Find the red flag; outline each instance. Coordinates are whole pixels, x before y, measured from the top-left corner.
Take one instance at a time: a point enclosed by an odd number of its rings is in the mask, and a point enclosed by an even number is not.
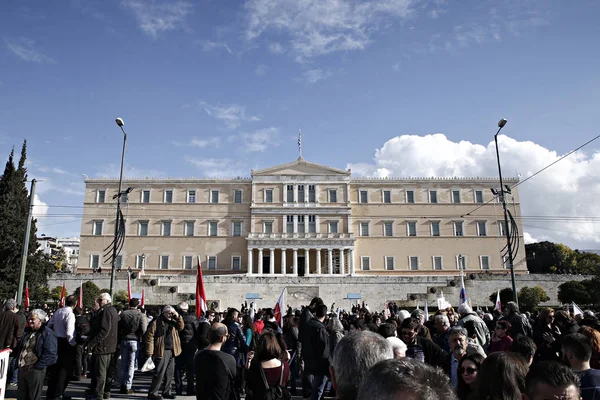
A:
[[[127,288],[128,302],[131,300],[131,284],[130,275],[128,272],[128,286]]]
[[[275,306],[274,313],[274,317],[275,319],[278,323],[280,327],[283,327],[283,318],[285,311],[285,292],[286,288],[284,288]]]
[[[200,261],[200,256],[198,256],[197,274],[196,291],[195,306],[196,304],[196,316],[199,318],[208,311],[207,300],[205,292],[202,274],[202,269]]]
[[[29,290],[28,286],[28,282],[26,282],[25,291],[25,299],[24,304],[26,308],[28,308],[30,307]]]
[[[66,289],[65,283],[63,280],[63,284],[61,292],[61,296],[59,304],[59,307],[64,307],[65,303]]]
[[[141,298],[141,303],[140,301],[141,307],[143,307],[145,306],[145,293],[143,288],[142,287]]]
[[[82,290],[83,292],[82,285],[82,281],[80,281],[80,289],[78,302],[78,306],[79,308],[83,308],[83,297]]]

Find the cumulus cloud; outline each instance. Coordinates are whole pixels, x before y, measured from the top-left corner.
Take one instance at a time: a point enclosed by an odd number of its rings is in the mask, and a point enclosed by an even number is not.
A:
[[[205,112],[210,116],[219,120],[229,129],[234,129],[239,128],[242,122],[255,122],[260,121],[259,116],[247,115],[245,106],[234,104],[224,106],[216,105],[212,105],[206,102],[200,102],[200,106],[204,108]]]
[[[319,81],[324,80],[332,76],[332,71],[328,69],[314,69],[306,71],[302,74],[302,78],[296,80],[298,81],[305,82],[311,84],[313,84]]]
[[[199,169],[202,177],[206,177],[210,178],[217,177],[225,177],[229,178],[234,177],[247,177],[249,173],[248,168],[238,161],[227,158],[200,158],[186,157],[186,161]]]
[[[600,179],[596,172],[600,167],[600,152],[592,154],[577,152],[518,187],[523,217],[523,226],[527,240],[551,240],[561,242],[576,248],[597,248],[600,241],[600,220],[596,216],[600,214],[600,204],[596,201],[600,194]],[[372,162],[349,164],[354,176],[405,177],[498,177],[494,142],[479,144],[466,141],[454,142],[441,133],[421,136],[405,135],[392,138],[376,151]],[[561,154],[530,141],[518,141],[502,134],[498,139],[504,177],[520,175],[524,179],[560,158]]]
[[[38,49],[36,48],[35,41],[24,37],[14,39],[5,39],[5,44],[8,49],[24,61],[42,64],[56,64],[55,60],[48,56]]]
[[[253,152],[260,152],[265,150],[269,147],[277,146],[279,137],[279,129],[275,127],[271,127],[267,128],[261,129],[250,133],[244,133],[240,135],[245,145],[244,148],[246,151]]]
[[[152,0],[123,0],[121,3],[123,7],[132,11],[138,23],[141,30],[146,34],[156,39],[161,33],[184,28],[187,15],[191,13],[193,8],[191,3],[180,0],[176,0],[167,2]]]
[[[210,51],[216,49],[222,49],[226,51],[229,55],[235,56],[235,54],[226,42],[218,42],[210,41],[204,40],[206,41],[201,41],[200,43],[204,51]]]

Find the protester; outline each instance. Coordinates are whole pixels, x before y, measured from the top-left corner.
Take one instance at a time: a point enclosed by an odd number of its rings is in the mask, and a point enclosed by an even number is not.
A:
[[[477,399],[482,400],[522,400],[522,396],[525,388],[525,379],[528,370],[527,365],[520,355],[508,352],[497,352],[489,355],[482,363],[478,374]]]
[[[308,375],[308,380],[310,383],[310,391],[312,400],[316,400],[320,399],[323,393],[329,368],[330,346],[329,335],[323,322],[327,314],[328,309],[326,305],[320,303],[315,308],[315,317],[305,323],[300,332],[300,338],[302,345],[302,353],[305,365],[305,371]]]
[[[592,354],[592,347],[590,339],[581,333],[573,333],[562,338],[562,350],[563,362],[571,367],[572,370],[578,375],[580,382],[581,396],[583,400],[591,400],[600,399],[600,370],[591,369],[590,365],[590,361]]]
[[[533,330],[529,322],[528,318],[520,313],[518,306],[515,302],[509,301],[506,305],[503,310],[503,316],[500,320],[507,320],[511,325],[512,329],[512,333],[515,338],[519,334],[523,334],[532,338]]]
[[[120,381],[120,394],[131,394],[135,393],[132,387],[135,369],[136,356],[139,348],[140,342],[146,330],[146,320],[138,308],[139,306],[139,299],[133,297],[129,302],[129,308],[121,313],[119,317],[119,323],[118,338],[120,345],[121,362]]]
[[[196,394],[196,400],[214,400],[219,399],[224,400],[236,398],[235,389],[235,382],[237,369],[235,359],[231,354],[221,351],[223,343],[227,340],[228,332],[226,325],[219,323],[214,323],[210,328],[208,332],[209,345],[206,349],[199,351],[195,358]]]
[[[425,315],[424,311],[419,309],[415,309],[411,314],[411,318],[415,319],[419,322],[420,326],[418,333],[418,335],[429,340],[432,340],[432,337],[430,333],[428,328],[424,325],[425,321]]]
[[[477,341],[480,346],[485,349],[489,346],[490,338],[490,333],[485,323],[472,309],[467,303],[464,303],[459,306],[458,310],[461,317],[456,325],[463,327],[468,323],[472,323],[473,325]]]
[[[560,329],[554,324],[555,314],[554,308],[545,307],[540,310],[536,324],[534,326],[534,331],[533,338],[537,347],[537,352],[535,358],[536,361],[554,360],[558,360],[557,352],[553,343],[560,338],[561,334]]]
[[[457,395],[460,400],[468,400],[475,399],[475,394],[478,380],[477,379],[481,365],[486,358],[479,354],[468,354],[462,357],[458,365],[457,384]]]
[[[27,320],[28,326],[30,331],[23,336],[15,351],[19,373],[18,378],[17,399],[40,400],[42,397],[43,386],[47,368],[55,364],[58,358],[57,351],[57,340],[53,331],[45,326],[44,322],[48,316],[42,309],[34,309],[29,314]]]
[[[342,324],[337,316],[333,314],[328,322],[328,329],[330,332],[330,351],[332,354],[335,350],[335,348],[339,342],[344,336],[344,329]]]
[[[394,336],[390,336],[392,337],[387,337],[386,339],[392,346],[393,354],[395,359],[398,359],[406,357],[406,353],[407,347],[405,343],[400,339]]]
[[[90,330],[90,322],[89,315],[85,315],[81,307],[77,307],[73,309],[75,316],[75,338],[76,342],[75,351],[75,357],[73,373],[73,380],[76,381],[87,378],[89,355],[86,350],[86,342],[88,338]]]
[[[549,399],[572,400],[580,400],[579,380],[576,374],[569,368],[555,361],[544,361],[533,364],[526,377],[526,390],[522,400],[544,400]]]
[[[443,314],[436,314],[433,319],[436,332],[433,339],[434,343],[447,352],[450,352],[449,340],[450,326],[450,322],[447,316]]]
[[[92,355],[90,362],[91,366],[91,380],[89,394],[90,400],[101,400],[110,398],[110,384],[112,377],[113,356],[116,350],[118,341],[118,317],[116,309],[112,304],[112,297],[107,293],[101,293],[96,300],[98,308],[92,319],[89,336],[87,344],[88,350]]]
[[[537,349],[535,342],[530,338],[524,335],[520,334],[515,337],[512,343],[510,351],[514,353],[519,355],[524,360],[528,367],[533,363],[534,359]]]
[[[581,326],[578,332],[584,335],[589,338],[591,343],[592,349],[592,354],[590,362],[591,367],[595,369],[600,369],[600,332],[597,330],[589,326]]]
[[[8,348],[12,350],[9,360],[9,364],[11,367],[9,372],[12,374],[10,383],[15,384],[17,376],[16,367],[17,359],[14,351],[22,338],[25,326],[25,321],[17,314],[18,308],[15,299],[8,299],[4,304],[3,311],[0,311],[0,349]]]
[[[285,361],[286,355],[284,355],[285,351],[281,346],[281,342],[277,338],[278,334],[266,330],[260,337],[254,354],[251,354],[251,363],[247,375],[247,386],[246,399],[265,399],[266,395],[270,388],[274,388],[282,394],[280,399],[292,399],[286,388],[290,372],[289,364]]]
[[[53,330],[57,338],[58,354],[58,358],[56,363],[48,369],[48,379],[47,400],[60,400],[64,394],[69,382],[73,375],[75,362],[76,350],[76,337],[75,326],[76,318],[73,309],[77,303],[77,298],[74,296],[68,296],[65,300],[65,306],[57,310],[53,316],[47,324],[48,328]]]
[[[196,336],[199,325],[198,319],[194,313],[189,313],[189,304],[186,302],[181,302],[178,306],[184,322],[184,327],[179,333],[181,345],[181,353],[175,359],[175,386],[177,395],[182,395],[184,386],[183,381],[184,373],[186,378],[186,393],[189,397],[195,394],[195,389],[194,384],[195,380],[194,369],[194,356],[198,348],[198,344]]]
[[[407,346],[406,357],[413,358],[425,362],[430,365],[442,368],[447,372],[449,369],[449,354],[442,349],[430,340],[417,335],[420,328],[419,322],[411,318],[408,318],[403,320],[400,327],[400,337]]]
[[[295,319],[293,315],[289,315],[284,318],[283,336],[286,346],[290,353],[290,369],[291,373],[290,380],[290,392],[292,395],[296,394],[296,382],[298,374],[298,361],[300,352],[299,341],[299,332],[295,322]]]
[[[184,327],[184,320],[172,306],[165,306],[162,311],[161,315],[154,320],[148,327],[145,337],[145,349],[147,357],[152,357],[155,365],[152,381],[149,390],[148,398],[152,400],[160,400],[161,398],[172,399],[176,397],[171,393],[175,364],[175,359],[182,351],[179,333]],[[162,396],[160,392],[162,386]]]
[[[510,335],[511,329],[510,321],[502,320],[498,321],[494,330],[489,348],[488,353],[491,353],[501,351],[510,351],[512,344],[513,340]]]
[[[449,382],[448,377],[440,370],[413,359],[405,358],[380,361],[371,368],[363,379],[356,397],[359,400],[395,400],[399,399],[430,400],[455,400],[456,396]]]
[[[336,392],[336,398],[346,400],[355,400],[358,395],[359,386],[366,375],[370,367],[381,361],[394,358],[394,356],[391,344],[379,335],[369,331],[357,331],[345,336],[338,344],[332,358],[332,364],[330,370],[332,382]],[[321,397],[312,397],[316,400]]]

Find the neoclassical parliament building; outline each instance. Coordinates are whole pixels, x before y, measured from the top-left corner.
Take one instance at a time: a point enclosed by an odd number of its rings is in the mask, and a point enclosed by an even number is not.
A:
[[[496,178],[355,178],[351,172],[309,162],[300,158],[293,162],[251,172],[251,178],[213,179],[124,179],[123,188],[133,187],[122,205],[126,228],[125,242],[116,262],[118,268],[137,270],[148,274],[169,275],[195,274],[199,255],[205,275],[243,274],[249,276],[284,276],[455,275],[461,267],[470,272],[507,273],[502,254],[505,243],[502,206],[489,189],[500,187]],[[98,269],[109,270],[111,265],[103,263],[104,250],[113,241],[118,179],[85,179],[86,185],[78,272],[91,272]],[[516,187],[507,200],[520,228],[520,204]],[[524,243],[522,235],[514,267],[517,272],[526,272]],[[518,181],[508,179],[504,183],[512,186]]]

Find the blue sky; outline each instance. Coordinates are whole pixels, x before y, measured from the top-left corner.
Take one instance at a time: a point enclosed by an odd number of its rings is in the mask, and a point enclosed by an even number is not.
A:
[[[28,139],[31,176],[39,179],[39,202],[50,206],[41,220],[45,234],[79,235],[80,223],[76,216],[49,217],[78,211],[54,206],[82,206],[83,176],[117,176],[122,135],[113,120],[118,116],[125,120],[128,137],[126,176],[248,176],[250,168],[261,168],[297,159],[297,130],[302,128],[305,159],[340,168],[350,167],[359,175],[471,175],[475,173],[496,176],[490,145],[498,118],[509,118],[501,148],[507,174],[526,176],[600,133],[595,119],[600,103],[598,2],[522,1],[320,0],[182,1],[89,1],[79,0],[44,2],[6,0],[0,3],[0,155]],[[551,239],[581,248],[598,247],[600,228],[591,218],[600,214],[595,204],[600,187],[595,177],[597,143],[522,187],[523,214],[589,218],[584,221],[532,221],[527,230],[531,240]]]

